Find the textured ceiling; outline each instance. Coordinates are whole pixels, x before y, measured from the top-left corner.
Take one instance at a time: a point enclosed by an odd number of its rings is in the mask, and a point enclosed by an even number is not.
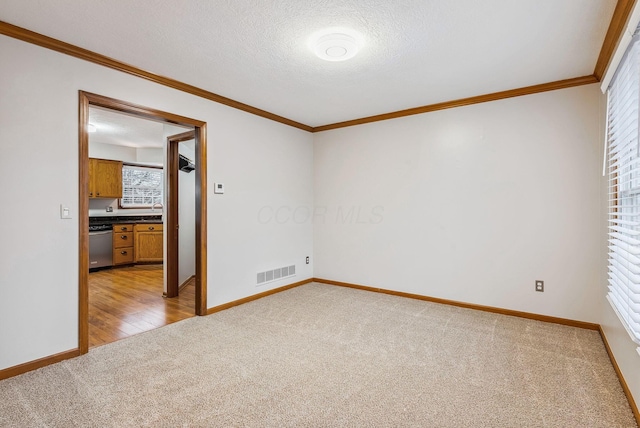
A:
[[[592,74],[617,0],[269,0],[154,0],[1,0],[0,20],[88,49],[149,71],[181,81],[311,126],[317,126],[446,101]],[[366,45],[358,56],[347,62],[325,62],[315,57],[306,44],[307,37],[318,29],[345,25],[365,35]]]

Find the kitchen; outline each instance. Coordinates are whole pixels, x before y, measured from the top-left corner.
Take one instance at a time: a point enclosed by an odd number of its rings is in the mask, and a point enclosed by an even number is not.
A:
[[[178,187],[173,201],[166,201],[167,137],[178,134],[189,135],[190,129],[145,119],[91,105],[89,119],[89,330],[90,346],[97,346],[189,317],[194,315],[195,237],[195,174],[188,174],[196,168],[193,163],[195,147],[193,139],[181,141],[178,146],[179,157]],[[178,259],[180,292],[176,298],[167,298],[165,247],[165,214],[168,202],[177,204],[180,221]]]

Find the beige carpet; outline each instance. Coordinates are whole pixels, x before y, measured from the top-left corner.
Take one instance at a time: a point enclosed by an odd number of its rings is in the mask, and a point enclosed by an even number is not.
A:
[[[140,426],[165,427],[504,427],[636,427],[633,416],[597,332],[320,284],[309,284],[207,317],[193,318],[92,350],[89,354],[0,382],[0,427],[117,427]]]

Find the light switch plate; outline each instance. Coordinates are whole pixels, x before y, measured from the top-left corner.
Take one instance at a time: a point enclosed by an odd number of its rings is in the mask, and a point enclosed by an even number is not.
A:
[[[63,219],[69,219],[73,218],[71,216],[70,208],[64,205],[65,204],[60,204],[60,218]]]
[[[214,193],[217,194],[224,194],[224,184],[222,183],[214,183]]]

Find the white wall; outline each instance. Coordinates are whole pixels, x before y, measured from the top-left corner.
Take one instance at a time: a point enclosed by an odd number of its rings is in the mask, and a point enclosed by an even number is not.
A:
[[[603,294],[599,278],[601,264],[599,199],[601,147],[598,85],[592,85],[503,100],[319,133],[314,138],[315,199],[316,211],[327,214],[317,216],[314,228],[314,277],[329,279],[477,304],[598,323]],[[545,280],[545,293],[534,292],[534,280]]]
[[[179,258],[178,268],[179,272],[179,284],[183,283],[193,275],[195,275],[195,238],[196,234],[195,225],[195,178],[197,173],[193,171],[189,173],[180,171],[178,174],[178,197],[179,203],[178,207],[179,229],[179,246],[178,250]],[[194,150],[183,143],[179,143],[179,153],[192,160],[196,159]]]
[[[91,134],[89,134],[89,144],[88,149],[89,157],[110,160],[118,160],[126,162],[137,162],[137,153],[136,148],[102,143],[93,142],[91,138]]]
[[[89,157],[112,160],[118,160],[131,163],[140,163],[157,166],[162,166],[164,163],[164,148],[136,148],[111,144],[93,142],[89,137]],[[159,134],[159,140],[162,140],[162,134]]]
[[[160,148],[137,148],[136,151],[136,162],[140,163],[160,165],[164,165],[164,149]],[[166,144],[166,140],[164,143]]]
[[[0,302],[0,369],[77,348],[78,341],[78,90],[84,90],[208,122],[208,170],[210,182],[221,180],[227,185],[226,195],[213,196],[213,186],[208,186],[208,306],[214,306],[287,284],[281,280],[257,289],[255,275],[266,263],[278,265],[295,262],[298,266],[297,280],[312,277],[312,265],[304,265],[304,257],[312,251],[312,226],[308,224],[264,224],[258,221],[258,213],[265,204],[313,205],[312,136],[308,133],[184,93],[0,35],[3,64],[0,70],[0,137],[3,153],[0,157],[0,181],[17,184],[1,186],[0,197],[20,209],[3,209],[0,225],[0,289],[4,293]],[[73,219],[61,221],[58,210],[61,203],[71,206]]]

